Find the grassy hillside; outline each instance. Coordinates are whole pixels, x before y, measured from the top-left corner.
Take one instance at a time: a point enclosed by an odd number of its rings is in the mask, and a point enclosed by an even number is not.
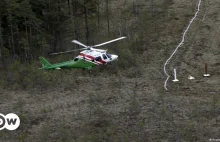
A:
[[[0,108],[0,113],[6,114],[10,112],[18,114],[21,120],[21,126],[15,131],[0,130],[0,139],[3,141],[55,141],[59,142],[64,141],[78,141],[82,142],[87,141],[93,142],[110,141],[138,141],[142,142],[151,141],[189,141],[193,142],[198,141],[209,141],[210,138],[219,139],[220,110],[219,85],[220,54],[219,49],[219,23],[220,13],[219,9],[220,1],[216,0],[203,0],[200,13],[190,29],[184,44],[178,51],[168,66],[168,70],[171,75],[173,74],[173,68],[177,68],[179,83],[172,83],[172,76],[168,83],[168,92],[163,87],[166,78],[163,72],[163,64],[180,41],[182,34],[190,20],[193,16],[196,9],[197,0],[175,0],[171,1],[165,0],[144,1],[142,0],[130,1],[126,0],[122,1],[113,0],[109,3],[110,19],[109,23],[110,33],[109,37],[106,37],[108,27],[105,15],[105,3],[100,3],[101,18],[99,30],[90,40],[90,44],[97,43],[122,35],[126,35],[129,39],[111,45],[109,51],[119,55],[119,60],[116,64],[96,68],[90,74],[86,71],[76,70],[66,70],[56,71],[52,73],[36,70],[41,65],[36,61],[30,65],[14,62],[9,66],[7,70],[1,70],[0,83],[1,88],[0,95],[1,99]],[[72,58],[73,55],[62,56],[48,58],[52,62],[56,62]],[[207,62],[211,76],[203,79],[204,67]],[[187,79],[188,75],[193,75],[196,79],[191,81]],[[96,40],[99,36],[107,38],[100,38]]]

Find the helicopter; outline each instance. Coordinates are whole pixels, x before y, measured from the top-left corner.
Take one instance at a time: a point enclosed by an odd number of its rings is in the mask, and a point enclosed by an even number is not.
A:
[[[111,54],[107,53],[107,50],[99,49],[95,48],[114,42],[127,38],[125,37],[121,37],[116,39],[115,39],[99,44],[91,46],[84,45],[84,44],[76,40],[73,40],[72,42],[79,45],[83,47],[79,49],[66,51],[62,52],[52,53],[49,55],[55,55],[73,52],[82,50],[78,56],[77,56],[72,60],[67,61],[59,63],[52,64],[42,57],[39,57],[42,64],[42,67],[39,69],[45,70],[49,70],[51,71],[63,69],[78,68],[86,69],[90,70],[95,67],[99,65],[105,65],[114,61],[118,59],[118,55]]]

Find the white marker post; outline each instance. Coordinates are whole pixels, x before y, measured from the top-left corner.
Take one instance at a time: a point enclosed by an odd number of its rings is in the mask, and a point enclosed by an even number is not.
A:
[[[208,74],[208,66],[206,62],[205,67],[205,74],[202,75],[205,77],[210,77],[210,74]]]
[[[180,80],[177,79],[176,70],[175,68],[174,70],[174,78],[173,82],[178,82]]]

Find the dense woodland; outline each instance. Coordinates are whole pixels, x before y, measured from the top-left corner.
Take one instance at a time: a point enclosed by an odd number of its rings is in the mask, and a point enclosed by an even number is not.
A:
[[[40,1],[24,0],[13,0],[11,1],[1,1],[1,19],[0,23],[1,27],[0,35],[1,39],[1,51],[2,61],[4,64],[4,58],[9,57],[14,60],[18,60],[23,63],[24,62],[30,62],[36,59],[41,55],[46,55],[46,53],[53,51],[53,52],[65,49],[66,46],[65,41],[68,41],[72,39],[76,39],[80,40],[85,39],[88,41],[96,31],[98,27],[100,15],[98,9],[99,11],[99,1],[92,0],[84,1],[69,0],[65,1],[59,0]]]
[[[154,50],[159,49],[158,39],[156,37],[160,35],[160,30],[166,25],[158,25],[158,22],[166,22],[169,18],[170,13],[169,13],[168,9],[172,2],[171,0],[156,1],[150,0],[144,3],[141,1],[111,1],[107,0],[103,1],[97,0],[41,0],[4,0],[0,2],[0,41],[1,45],[0,50],[1,66],[2,74],[6,71],[4,78],[2,82],[11,84],[17,80],[22,80],[18,77],[28,74],[33,77],[32,72],[36,70],[40,65],[38,61],[38,56],[50,57],[49,61],[55,62],[67,60],[71,59],[79,53],[72,53],[71,55],[57,56],[47,56],[53,52],[63,51],[75,48],[79,48],[70,41],[74,39],[78,40],[88,45],[96,44],[122,36],[127,36],[128,38],[124,41],[107,46],[109,51],[119,55],[121,60],[115,68],[114,73],[129,67],[137,67],[146,62],[146,60],[140,59],[144,52],[147,52],[147,47],[151,44],[157,43]],[[32,69],[27,70],[27,67]],[[141,74],[140,71],[136,74]]]

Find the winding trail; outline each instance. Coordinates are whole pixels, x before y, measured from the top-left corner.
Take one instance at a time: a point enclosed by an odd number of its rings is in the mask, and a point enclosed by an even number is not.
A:
[[[182,45],[184,44],[185,38],[186,35],[188,31],[191,26],[191,25],[196,17],[197,17],[199,10],[200,12],[200,8],[201,2],[203,0],[199,0],[197,7],[198,7],[196,12],[194,16],[190,21],[189,24],[184,32],[184,34],[183,34],[181,42],[180,42],[174,51],[171,55],[166,61],[164,65],[164,72],[167,77],[167,78],[164,83],[164,87],[167,91],[168,90],[167,87],[167,83],[170,77],[170,76],[167,72],[166,67],[169,62],[177,51],[181,46]]]

